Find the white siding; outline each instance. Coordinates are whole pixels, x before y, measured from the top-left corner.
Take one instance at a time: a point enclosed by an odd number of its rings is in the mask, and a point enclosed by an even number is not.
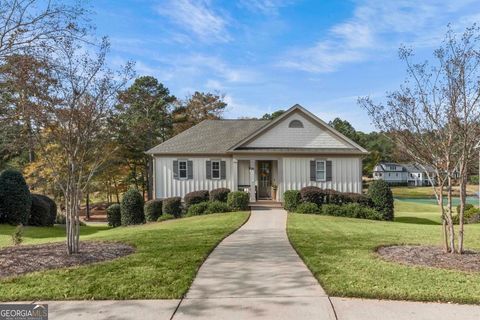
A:
[[[332,189],[344,192],[348,192],[361,193],[362,189],[361,162],[361,158],[357,157],[329,157],[325,159],[332,161],[332,181],[326,182],[322,182],[310,181],[310,160],[316,159],[312,157],[283,157],[283,192],[287,190],[298,190],[306,186],[317,186],[326,189]]]
[[[231,175],[232,159],[227,157],[223,158],[219,157],[155,157],[155,172],[156,176],[155,181],[155,186],[156,198],[163,198],[177,196],[183,197],[187,193],[200,190],[211,190],[216,188],[225,187],[233,190]],[[173,161],[180,159],[190,160],[193,161],[193,179],[187,180],[179,180],[173,179]],[[226,161],[226,180],[216,180],[206,179],[206,160],[221,160]]]
[[[310,120],[299,114],[294,113],[272,128],[247,144],[246,146],[259,148],[264,147],[270,148],[274,147],[319,148],[353,148],[351,146],[326,130],[321,128]],[[289,128],[289,123],[293,120],[300,120],[303,124],[304,128]]]
[[[250,183],[250,174],[249,170],[250,162],[249,160],[239,160],[238,163],[238,185],[249,185]]]

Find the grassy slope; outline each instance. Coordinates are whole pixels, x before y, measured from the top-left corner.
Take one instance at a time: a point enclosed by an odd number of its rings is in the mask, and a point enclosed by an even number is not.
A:
[[[376,246],[402,243],[439,245],[441,241],[441,232],[438,215],[434,210],[434,206],[397,202],[396,220],[401,222],[383,222],[311,215],[289,214],[288,231],[290,240],[329,295],[356,297],[429,301],[449,301],[461,303],[480,303],[480,273],[470,273],[422,267],[412,267],[383,261],[374,254]],[[466,225],[466,248],[480,249],[480,225]]]
[[[133,245],[138,249],[134,254],[112,261],[74,268],[38,272],[15,278],[0,280],[0,301],[17,300],[99,299],[129,299],[180,298],[188,289],[200,265],[217,243],[244,223],[248,217],[248,212],[209,215],[132,227],[109,228],[92,226],[82,228],[82,240],[106,240],[119,241]],[[56,227],[50,228],[28,227],[25,232],[25,244],[64,240],[64,228]],[[0,246],[8,245],[13,227],[0,225]]]
[[[428,186],[424,187],[410,187],[400,186],[398,187],[392,187],[392,192],[395,197],[412,198],[421,197],[434,197],[434,193],[432,187]],[[478,191],[478,185],[467,185],[467,194],[475,195]],[[453,187],[454,195],[457,196],[459,195],[458,187]]]

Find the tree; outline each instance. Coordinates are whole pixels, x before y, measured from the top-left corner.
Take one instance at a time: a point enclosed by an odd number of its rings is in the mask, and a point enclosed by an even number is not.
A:
[[[360,138],[353,126],[346,120],[343,120],[337,117],[333,121],[329,122],[329,125],[353,141],[357,143],[361,143]]]
[[[174,129],[174,133],[177,134],[207,119],[220,119],[227,105],[224,101],[224,96],[219,94],[206,93],[200,92],[195,92],[194,94],[188,97],[183,101],[178,101],[179,104],[173,112]]]
[[[275,111],[270,114],[268,113],[264,114],[261,119],[266,120],[272,120],[280,116],[285,113],[285,110],[281,109],[276,111]]]
[[[460,38],[449,28],[442,46],[434,52],[435,64],[426,62],[419,64],[412,63],[413,51],[405,48],[400,48],[400,56],[407,66],[408,78],[404,85],[389,95],[386,104],[375,104],[369,97],[359,99],[359,103],[366,109],[377,127],[386,132],[398,145],[406,153],[425,170],[432,185],[440,210],[443,222],[444,247],[446,252],[463,252],[463,219],[465,204],[465,192],[469,169],[474,156],[474,146],[480,135],[480,85],[478,81],[480,74],[478,67],[480,63],[479,46],[480,42],[479,27],[468,28]],[[456,241],[452,205],[452,190],[453,180],[457,173],[461,174],[459,180],[461,193],[460,202],[458,248],[454,247]],[[430,174],[428,168],[433,168],[435,174]],[[444,202],[444,193],[448,196],[446,204]]]
[[[159,83],[158,80],[150,76],[144,76],[136,79],[132,85],[124,91],[119,93],[119,102],[116,108],[116,116],[114,122],[116,129],[116,139],[120,148],[119,152],[123,157],[131,169],[136,188],[140,188],[139,184],[146,190],[148,199],[152,199],[153,182],[153,173],[152,160],[150,156],[145,154],[146,151],[169,138],[171,136],[173,127],[171,115],[172,104],[176,99],[163,84]],[[140,172],[140,179],[137,177]]]

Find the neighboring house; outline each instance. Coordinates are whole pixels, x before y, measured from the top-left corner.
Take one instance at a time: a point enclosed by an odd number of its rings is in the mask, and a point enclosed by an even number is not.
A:
[[[338,132],[311,113],[299,105],[295,105],[280,116],[273,120],[206,120],[153,148],[146,153],[153,155],[154,167],[154,193],[156,198],[165,198],[175,196],[183,197],[188,192],[226,187],[233,191],[242,190],[250,192],[250,199],[253,203],[257,199],[269,199],[281,201],[286,190],[299,189],[305,186],[318,186],[322,188],[329,188],[344,192],[362,193],[362,157],[369,153],[366,150]]]
[[[416,164],[409,164],[387,163],[378,163],[374,168],[373,172],[373,176],[374,180],[384,180],[392,185],[424,186],[431,185],[426,171],[422,169],[420,165]],[[431,176],[433,176],[433,169],[428,169]]]

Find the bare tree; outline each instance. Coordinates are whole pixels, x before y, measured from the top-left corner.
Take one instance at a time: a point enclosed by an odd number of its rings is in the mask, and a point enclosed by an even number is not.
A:
[[[433,53],[436,63],[432,65],[427,62],[416,64],[412,62],[413,50],[405,48],[400,48],[400,58],[406,63],[408,77],[404,85],[398,90],[388,95],[387,104],[376,104],[369,98],[360,98],[359,102],[368,112],[375,125],[390,136],[413,160],[423,167],[431,183],[441,212],[443,222],[444,250],[453,253],[463,253],[465,195],[468,172],[473,156],[475,141],[479,135],[480,108],[479,63],[479,29],[474,26],[469,28],[459,37],[449,28],[442,46]],[[458,251],[455,245],[455,237],[454,215],[452,205],[452,187],[455,179],[459,174],[460,191],[461,189],[459,222]],[[447,198],[446,204],[443,197],[446,192]],[[430,174],[432,168],[434,173]]]
[[[52,46],[66,35],[82,38],[85,34],[86,30],[81,26],[80,19],[84,15],[86,10],[83,8],[80,2],[74,2],[73,5],[67,5],[59,1],[45,0],[0,0],[0,60],[10,55],[15,54],[24,53],[29,50],[38,48],[47,49]]]
[[[79,208],[81,199],[95,173],[111,152],[110,148],[111,144],[108,129],[108,118],[114,105],[117,92],[122,89],[128,80],[133,76],[130,63],[122,71],[115,74],[105,66],[105,59],[109,44],[105,37],[99,45],[96,54],[91,53],[94,48],[86,48],[73,39],[66,39],[60,43],[58,53],[52,62],[50,73],[55,82],[50,88],[50,93],[53,97],[47,105],[33,109],[31,114],[40,130],[36,130],[36,141],[41,149],[47,164],[52,168],[54,180],[62,192],[65,203],[67,238],[67,252],[70,254],[79,252]]]

